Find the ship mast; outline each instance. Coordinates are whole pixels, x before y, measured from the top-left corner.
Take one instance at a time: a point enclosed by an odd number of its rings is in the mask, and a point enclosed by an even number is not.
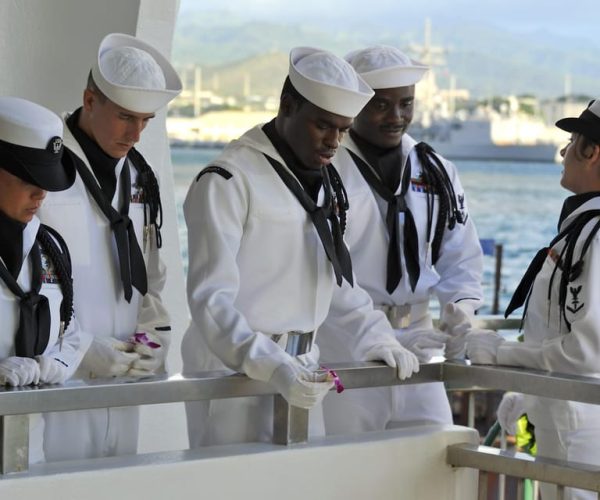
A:
[[[439,98],[439,94],[435,78],[434,66],[440,66],[445,65],[445,60],[444,56],[447,50],[440,46],[434,46],[432,43],[431,26],[431,19],[426,17],[424,27],[424,37],[422,45],[414,43],[409,44],[409,52],[414,55],[417,60],[430,68],[423,79],[416,88],[416,94],[419,105],[418,114],[419,116],[418,121],[425,127],[430,126],[436,110],[445,103],[436,102]],[[448,103],[448,108],[452,107]]]

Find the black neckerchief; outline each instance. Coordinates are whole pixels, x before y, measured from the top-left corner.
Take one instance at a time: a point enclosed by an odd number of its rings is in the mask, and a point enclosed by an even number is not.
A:
[[[381,148],[369,143],[361,137],[352,129],[349,132],[352,139],[358,147],[367,161],[376,171],[379,176],[388,187],[394,192],[396,192],[400,183],[400,177],[402,166],[402,149],[401,145],[390,148]]]
[[[538,251],[528,267],[521,281],[515,291],[505,312],[505,317],[509,316],[513,311],[525,304],[521,323],[521,327],[525,317],[532,288],[535,280],[552,248],[563,239],[565,243],[560,253],[556,258],[556,263],[549,282],[547,294],[548,307],[550,307],[552,284],[558,268],[562,270],[559,288],[559,306],[561,310],[561,316],[565,321],[570,332],[571,325],[566,316],[566,300],[568,284],[576,279],[582,273],[585,255],[594,237],[600,229],[600,219],[593,227],[581,248],[578,259],[574,254],[576,244],[582,231],[587,224],[594,219],[600,217],[600,209],[594,209],[585,211],[577,215],[549,244]],[[584,202],[595,196],[588,196],[580,203],[574,202],[573,197],[565,201],[561,214],[571,213]]]
[[[51,323],[49,303],[47,297],[39,294],[42,282],[42,275],[41,250],[36,240],[29,253],[32,263],[32,280],[30,292],[24,292],[4,264],[0,261],[0,277],[12,293],[20,299],[19,304],[20,317],[18,329],[15,336],[15,355],[21,357],[33,357],[43,353],[48,343]]]
[[[26,225],[9,217],[0,210],[0,255],[8,272],[16,279],[20,272],[23,261],[23,233]]]
[[[600,197],[600,192],[589,192],[585,193],[573,195],[565,199],[559,218],[558,225],[558,232],[560,232],[560,228],[564,220],[572,213],[578,208],[586,202],[596,197]]]
[[[119,259],[121,280],[123,285],[125,299],[130,303],[132,296],[132,287],[135,287],[144,296],[147,292],[147,275],[143,255],[137,240],[132,222],[128,215],[129,211],[131,192],[131,182],[129,166],[126,160],[122,168],[120,179],[123,202],[120,211],[115,210],[101,189],[91,172],[79,157],[66,147],[64,154],[70,154],[78,172],[84,184],[98,206],[110,223],[111,229],[115,238]]]
[[[67,118],[66,123],[70,131],[82,149],[102,190],[107,198],[111,201],[114,196],[116,189],[116,172],[115,170],[119,160],[107,155],[96,142],[85,133],[79,126],[79,117],[81,112],[81,108],[79,108]]]
[[[316,202],[318,201],[318,195],[323,184],[323,175],[321,169],[313,169],[304,167],[298,158],[286,142],[281,138],[276,129],[275,124],[275,118],[263,126],[263,130],[275,146],[274,140],[277,144],[276,149],[284,152],[285,156],[281,155],[284,158],[294,159],[288,163],[286,160],[286,165],[298,179],[305,191],[307,191],[311,198]]]
[[[328,169],[334,170],[333,166],[329,165],[320,169],[324,190],[324,201],[322,206],[317,205],[294,176],[288,172],[284,166],[276,160],[264,153],[265,157],[288,188],[293,193],[310,217],[320,239],[327,256],[332,265],[338,286],[341,286],[343,278],[353,286],[352,266],[349,252],[344,242],[340,222],[336,214],[336,207],[337,201],[331,185]],[[294,170],[307,170],[300,163],[289,147],[276,131],[274,120],[263,127],[263,131],[288,167],[294,164]]]
[[[385,183],[374,169],[354,152],[348,149],[350,155],[369,186],[387,203],[386,224],[389,237],[387,260],[387,267],[386,290],[391,295],[397,287],[402,277],[402,254],[404,256],[410,287],[414,293],[420,274],[418,246],[418,235],[412,213],[406,203],[406,195],[410,185],[411,171],[410,157],[408,157],[402,176],[400,192],[397,196],[394,190]],[[403,237],[404,245],[401,249],[399,213],[404,213]]]

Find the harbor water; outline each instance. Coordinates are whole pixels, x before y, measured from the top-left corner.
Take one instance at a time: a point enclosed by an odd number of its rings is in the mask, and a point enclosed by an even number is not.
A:
[[[457,161],[456,163],[466,194],[468,207],[481,239],[493,239],[495,243],[503,246],[500,298],[500,311],[504,310],[527,265],[538,249],[548,243],[556,233],[556,225],[563,201],[570,193],[560,187],[561,165],[549,163],[485,162],[477,161]],[[184,263],[187,264],[187,233],[182,213],[182,204],[190,183],[200,170],[220,153],[220,149],[199,149],[173,148],[171,154],[174,170],[175,192],[179,225],[179,232]],[[481,312],[489,314],[493,301],[495,257],[487,254],[484,260],[484,280],[485,305]]]

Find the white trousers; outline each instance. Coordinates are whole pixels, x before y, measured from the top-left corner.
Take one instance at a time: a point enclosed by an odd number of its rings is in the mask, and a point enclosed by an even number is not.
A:
[[[452,424],[452,414],[443,383],[439,382],[410,385],[404,386],[347,390],[339,394],[331,394],[324,400],[323,410],[327,435],[344,434],[380,430],[411,423],[421,424],[426,423]]]
[[[136,454],[138,441],[139,415],[139,407],[123,407],[102,409],[49,413],[44,415],[45,420],[44,449],[47,462]]]
[[[542,456],[552,458],[595,465],[600,465],[600,428],[587,428],[575,430],[543,429],[536,427],[535,432],[538,452],[538,456]],[[565,488],[564,500],[597,500],[598,496],[596,492],[571,488]],[[557,498],[556,486],[548,483],[540,483],[542,500],[553,500]]]
[[[186,403],[186,409],[189,441],[191,448],[213,445],[253,442],[272,442],[273,414],[273,396],[260,396],[219,400],[191,402]],[[318,406],[309,412],[309,437],[319,437],[325,434],[323,421],[322,408]],[[324,400],[335,395],[328,394]]]

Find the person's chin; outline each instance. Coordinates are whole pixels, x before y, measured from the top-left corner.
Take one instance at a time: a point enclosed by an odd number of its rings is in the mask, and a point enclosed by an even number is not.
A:
[[[399,146],[401,144],[404,133],[403,130],[399,132],[389,132],[381,133],[378,137],[378,142],[381,147],[387,148],[391,148]]]
[[[329,154],[318,154],[317,157],[318,158],[317,163],[317,168],[328,165],[332,162],[334,155],[335,154],[331,154],[327,153]]]
[[[127,155],[131,149],[133,147],[132,146],[125,144],[117,144],[108,154],[114,158],[121,158]]]
[[[38,210],[34,211],[27,210],[26,212],[25,212],[17,219],[19,222],[27,224],[32,221]]]

